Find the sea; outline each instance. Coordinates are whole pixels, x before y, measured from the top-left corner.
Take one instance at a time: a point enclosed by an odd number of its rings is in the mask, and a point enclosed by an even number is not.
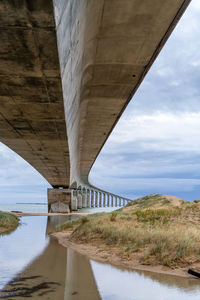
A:
[[[0,203],[0,211],[15,211],[37,213],[47,213],[48,211],[48,207],[47,203],[28,203],[18,202],[14,202],[12,203]]]

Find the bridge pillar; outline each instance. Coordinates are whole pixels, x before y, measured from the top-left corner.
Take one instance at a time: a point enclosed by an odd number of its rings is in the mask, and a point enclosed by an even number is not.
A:
[[[113,207],[114,206],[113,203],[113,195],[111,195],[111,206]]]
[[[119,197],[115,196],[115,207],[119,206],[118,205],[118,198]]]
[[[81,190],[78,190],[77,195],[78,208],[82,208],[83,207],[82,202],[82,194]]]
[[[110,194],[107,194],[107,207],[110,207]]]
[[[94,190],[91,190],[91,207],[95,207],[94,194]]]
[[[77,211],[78,207],[77,206],[77,190],[72,190],[72,194],[71,205],[71,210],[73,211]]]
[[[90,195],[90,191],[91,190],[87,189],[86,198],[87,203],[87,207],[91,208],[89,207],[91,207]]]
[[[86,196],[86,192],[85,187],[82,191],[82,207],[85,208],[87,207],[87,201]]]
[[[102,192],[99,192],[99,207],[100,207],[104,206],[102,204]]]
[[[103,193],[103,207],[107,206],[106,205],[106,195],[107,194]]]
[[[99,192],[95,191],[95,207],[98,207],[98,193]]]
[[[48,212],[53,213],[69,213],[71,209],[71,203],[72,191],[69,189],[58,189],[50,188],[47,190],[48,204]]]

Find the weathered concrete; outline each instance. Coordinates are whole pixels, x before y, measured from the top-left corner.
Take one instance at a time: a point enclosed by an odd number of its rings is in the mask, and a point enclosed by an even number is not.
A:
[[[48,0],[29,0],[13,1],[1,0],[0,3],[0,75],[0,141],[5,144],[25,159],[43,175],[52,186],[69,186],[69,175],[70,171],[69,162],[69,154],[65,121],[62,90],[56,38],[54,17],[52,1]]]
[[[56,29],[61,72],[67,129],[68,140],[70,153],[70,184],[88,184],[88,174],[97,156],[123,111],[135,92],[179,19],[190,0],[167,0],[163,1],[157,0],[84,0],[53,0],[56,19]]]
[[[77,190],[73,190],[72,193],[71,205],[71,209],[72,211],[76,211],[78,208],[78,203],[77,194]]]
[[[69,189],[48,189],[48,211],[53,213],[60,212],[65,212],[67,213],[71,211],[72,191]],[[75,210],[74,208],[73,210]]]
[[[52,186],[77,188],[90,187],[88,180],[88,175],[93,164],[100,151],[122,113],[132,97],[186,8],[191,0],[83,0],[29,0],[13,1],[1,0],[0,5],[0,29],[1,33],[0,48],[0,140],[20,155],[41,173]],[[85,206],[85,199],[81,199],[82,195],[78,192],[77,201],[79,207]],[[91,192],[91,205],[95,207],[94,192]],[[52,209],[59,209],[54,204]]]

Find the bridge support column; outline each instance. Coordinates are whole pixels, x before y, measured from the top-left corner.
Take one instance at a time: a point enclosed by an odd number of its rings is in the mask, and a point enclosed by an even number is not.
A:
[[[86,191],[84,188],[82,191],[82,207],[85,208],[87,207],[87,202],[86,195]]]
[[[105,206],[110,207],[110,196],[111,195],[107,194],[107,205]]]
[[[111,195],[111,206],[113,207],[114,206],[113,199],[113,195]]]
[[[115,196],[115,207],[119,206],[118,205],[118,198],[119,197]]]
[[[107,206],[106,205],[106,195],[107,194],[103,193],[103,207]]]
[[[90,196],[90,191],[88,188],[86,195],[87,207],[89,207],[90,209],[91,205]]]
[[[77,211],[78,207],[77,206],[77,191],[76,190],[72,190],[72,194],[71,205],[71,210],[73,211]]]
[[[91,207],[95,207],[94,194],[94,190],[91,190]]]
[[[98,193],[99,192],[95,191],[95,207],[98,207]]]
[[[102,200],[102,194],[103,193],[99,192],[99,207],[101,207],[103,206],[102,203],[103,205]]]
[[[82,200],[82,194],[81,190],[78,190],[77,195],[78,208],[81,209],[83,207],[82,202],[83,198]]]
[[[72,193],[70,189],[56,189],[50,188],[47,190],[48,202],[48,212],[53,213],[69,213],[71,210],[71,203]]]

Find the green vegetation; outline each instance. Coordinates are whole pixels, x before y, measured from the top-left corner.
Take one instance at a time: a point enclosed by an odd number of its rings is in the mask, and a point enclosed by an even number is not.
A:
[[[148,207],[152,205],[161,201],[162,200],[162,196],[159,194],[151,194],[153,195],[148,195],[141,198],[136,199],[138,200],[134,200],[130,202],[129,202],[127,206],[133,206],[140,205],[138,206],[145,208],[143,207]],[[163,200],[167,200],[167,201],[169,200],[165,199]]]
[[[103,213],[91,215],[75,221],[66,223],[62,226],[62,230],[71,230],[71,240],[78,242],[85,242],[99,246],[104,250],[108,250],[112,249],[115,253],[123,258],[136,259],[142,264],[156,265],[160,264],[172,267],[191,265],[193,263],[200,262],[200,203],[184,201],[174,197],[170,197],[159,195],[150,195],[131,202],[124,209],[120,209],[110,213]]]
[[[5,233],[12,231],[19,225],[19,221],[18,217],[15,216],[9,213],[0,212],[0,234]]]
[[[181,209],[179,208],[174,208],[172,209],[157,209],[151,210],[153,209],[142,210],[142,209],[134,211],[133,213],[136,214],[137,218],[138,221],[145,222],[149,222],[153,224],[156,222],[168,223],[171,217],[180,216],[181,214]]]
[[[110,221],[112,222],[116,221],[116,219],[118,212],[117,211],[113,211],[110,216]]]

